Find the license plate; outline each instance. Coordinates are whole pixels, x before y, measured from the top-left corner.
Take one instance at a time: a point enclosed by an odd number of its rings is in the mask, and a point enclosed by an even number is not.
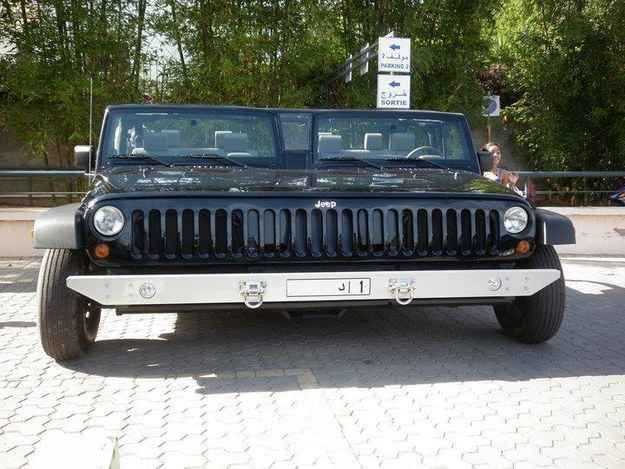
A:
[[[287,279],[287,297],[328,297],[351,296],[366,296],[370,295],[371,287],[371,278],[327,278],[323,279]]]

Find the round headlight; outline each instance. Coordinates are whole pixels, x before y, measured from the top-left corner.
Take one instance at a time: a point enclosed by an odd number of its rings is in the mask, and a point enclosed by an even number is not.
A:
[[[96,230],[101,234],[105,236],[114,236],[121,232],[125,221],[123,213],[115,207],[111,206],[103,206],[96,211],[93,218],[93,223]]]
[[[527,225],[528,221],[528,215],[525,209],[518,207],[511,207],[505,212],[504,217],[504,226],[506,230],[510,233],[515,234],[519,233],[525,229]]]

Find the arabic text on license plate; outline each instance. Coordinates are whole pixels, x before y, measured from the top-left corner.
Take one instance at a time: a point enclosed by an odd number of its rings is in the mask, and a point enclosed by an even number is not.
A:
[[[330,296],[366,296],[370,295],[371,287],[371,278],[328,278],[324,279],[291,279],[287,280],[287,297],[307,297]]]

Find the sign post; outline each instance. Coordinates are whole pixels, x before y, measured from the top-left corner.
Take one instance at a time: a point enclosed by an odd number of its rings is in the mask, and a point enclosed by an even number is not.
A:
[[[377,89],[377,108],[404,109],[410,109],[410,81],[411,59],[411,40],[408,38],[387,37],[378,38],[378,66]]]
[[[500,96],[498,95],[483,96],[483,110],[482,115],[487,118],[487,138],[488,142],[492,142],[490,119],[490,117],[496,117],[500,116]]]

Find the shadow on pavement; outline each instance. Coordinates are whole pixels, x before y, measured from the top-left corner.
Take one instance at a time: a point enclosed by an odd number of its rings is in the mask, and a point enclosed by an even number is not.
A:
[[[97,341],[90,353],[79,360],[63,365],[77,371],[104,376],[153,378],[170,377],[194,377],[201,393],[273,392],[311,387],[360,387],[484,380],[525,380],[543,378],[625,374],[625,323],[622,319],[625,289],[609,283],[584,282],[586,290],[571,280],[575,288],[567,288],[567,314],[560,333],[548,343],[531,346],[518,343],[500,333],[491,307],[367,309],[349,312],[341,319],[328,318],[297,322],[285,320],[278,312],[252,311],[178,314],[173,333],[162,334],[159,339],[126,339]],[[313,376],[303,385],[302,376]]]

